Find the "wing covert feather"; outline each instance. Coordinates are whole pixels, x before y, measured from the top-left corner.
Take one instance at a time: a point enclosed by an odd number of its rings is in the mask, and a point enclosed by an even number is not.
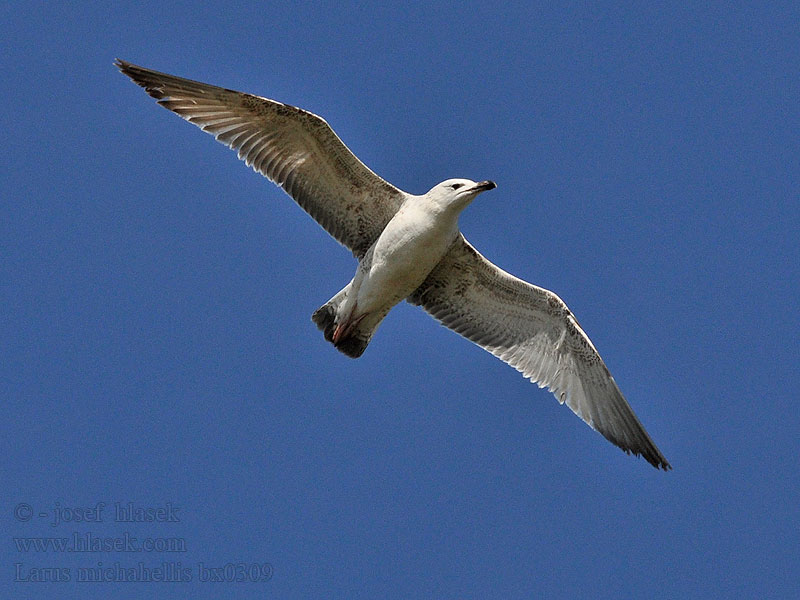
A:
[[[376,175],[353,154],[322,118],[302,109],[272,100],[162,73],[117,60],[117,67],[163,106],[212,135],[219,141],[233,149],[246,164],[280,186],[331,235],[361,258],[405,200],[405,193]]]
[[[628,404],[600,356],[564,302],[555,294],[510,275],[486,259],[461,234],[438,265],[408,300],[413,304],[420,305],[438,321],[493,354],[519,371],[527,378],[554,393],[559,401],[566,404],[589,425],[627,453],[640,455],[657,468],[670,469],[670,465],[655,445]]]

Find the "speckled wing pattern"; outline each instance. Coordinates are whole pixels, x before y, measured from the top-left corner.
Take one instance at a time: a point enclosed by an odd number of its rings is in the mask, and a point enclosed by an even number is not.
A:
[[[512,276],[486,259],[461,235],[423,283],[408,300],[413,304],[420,305],[438,321],[491,353],[515,368],[532,381],[554,393],[560,402],[565,403],[590,426],[627,453],[641,455],[656,468],[671,469],[670,465],[655,445],[633,412],[594,346],[563,301],[553,293]]]
[[[238,152],[238,157],[255,170],[280,186],[333,237],[361,258],[403,203],[405,194],[375,174],[352,153],[322,118],[302,109],[268,99],[161,73],[117,59],[116,66],[162,105]]]

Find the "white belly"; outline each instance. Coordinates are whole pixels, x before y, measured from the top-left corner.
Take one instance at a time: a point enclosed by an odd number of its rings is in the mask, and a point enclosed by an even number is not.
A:
[[[386,311],[412,293],[423,281],[441,259],[457,235],[457,220],[447,219],[438,219],[427,211],[418,207],[411,206],[402,208],[388,224],[364,260],[356,279],[363,273],[363,279],[359,282],[356,302],[358,313]]]

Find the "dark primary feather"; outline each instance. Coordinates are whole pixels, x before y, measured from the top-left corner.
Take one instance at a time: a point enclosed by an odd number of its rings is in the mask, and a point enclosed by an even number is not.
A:
[[[255,170],[279,185],[330,234],[360,258],[372,244],[404,201],[403,193],[370,170],[341,141],[324,119],[302,109],[264,98],[161,73],[117,59],[116,66],[163,106],[211,134],[219,141],[238,151],[238,157]]]
[[[541,387],[546,387],[593,428],[626,452],[642,456],[654,466],[669,470],[670,465],[655,445],[635,415],[591,342],[561,299],[553,293],[512,276],[486,259],[470,245],[462,235],[456,241],[442,260],[409,299],[410,303],[419,305],[443,324],[505,361]]]

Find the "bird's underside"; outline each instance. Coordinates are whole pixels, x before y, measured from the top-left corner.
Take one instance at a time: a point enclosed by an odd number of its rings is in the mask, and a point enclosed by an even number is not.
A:
[[[322,118],[301,109],[268,99],[160,73],[118,60],[116,66],[162,105],[231,147],[246,164],[276,183],[338,241],[351,250],[360,263],[353,281],[313,314],[313,320],[333,344],[348,356],[360,356],[389,308],[404,298],[425,310],[437,320],[520,371],[527,378],[550,391],[593,428],[626,452],[644,457],[653,466],[667,470],[671,467],[639,422],[595,348],[565,304],[555,294],[510,275],[483,257],[457,230],[457,215],[478,193],[494,187],[493,183],[448,179],[420,197],[407,194],[376,175],[350,151]],[[400,281],[395,289],[388,289],[384,281]]]

